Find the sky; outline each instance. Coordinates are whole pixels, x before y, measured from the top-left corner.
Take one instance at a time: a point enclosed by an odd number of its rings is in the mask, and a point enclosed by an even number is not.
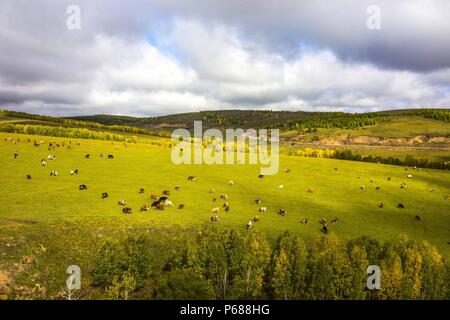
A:
[[[61,116],[100,114],[115,114],[135,116],[152,116],[205,110],[252,109],[363,112],[391,109],[429,107],[450,108],[450,0],[337,0],[290,0],[182,0],[121,1],[117,0],[0,0],[0,108],[42,114]]]

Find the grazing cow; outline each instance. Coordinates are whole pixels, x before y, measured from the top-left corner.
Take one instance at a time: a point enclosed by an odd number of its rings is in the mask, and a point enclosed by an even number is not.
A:
[[[380,186],[378,186],[377,185],[376,190],[380,190]]]
[[[410,173],[409,175],[408,173],[407,178],[412,178],[413,177]]]
[[[327,221],[323,218],[322,217],[319,221],[319,223],[323,225],[327,225]]]
[[[216,207],[212,209],[211,212],[211,213],[215,214],[219,213],[220,209],[219,207]]]
[[[252,223],[255,223],[259,221],[260,219],[260,217],[259,216],[255,216],[252,221],[254,222]]]
[[[45,159],[41,159],[41,166],[47,166],[47,161]]]
[[[47,160],[56,160],[56,156],[55,155],[51,156],[53,155],[48,155]]]
[[[102,158],[106,155],[103,153],[102,152],[99,156],[101,157],[99,158]]]
[[[145,192],[144,188],[140,188],[139,191],[140,195],[141,194]]]
[[[229,212],[230,208],[231,207],[227,205],[227,206],[224,207],[225,212]]]
[[[400,186],[401,189],[407,188],[407,187],[406,183],[402,183]]]
[[[390,181],[391,179],[391,177],[389,177],[388,176],[387,181]]]
[[[332,224],[336,224],[338,222],[338,218],[336,217],[334,217],[331,221]]]
[[[369,181],[372,183],[374,183],[374,180],[372,179]]]
[[[308,218],[303,218],[300,222],[300,223],[305,224],[307,224],[309,220]]]
[[[379,208],[383,208],[384,206],[383,202],[382,204],[381,202],[378,206]]]
[[[209,192],[210,193],[215,193],[215,190],[214,189],[210,189]]]
[[[277,213],[283,216],[285,216],[287,213],[287,211],[283,209],[279,208],[277,212],[279,212]]]
[[[83,184],[79,186],[79,190],[87,190],[87,186]]]
[[[122,213],[125,214],[130,214],[132,213],[132,209],[130,207],[126,207],[122,209]]]
[[[157,207],[160,203],[160,201],[158,200],[156,200],[152,202],[151,207]]]
[[[108,197],[108,193],[104,192],[102,194],[102,199],[104,199]]]
[[[157,200],[160,202],[164,202],[169,199],[168,198],[167,196],[162,196]]]
[[[254,202],[254,204],[258,205],[261,204],[261,200],[259,199],[255,199]]]
[[[74,171],[72,169],[70,172],[70,175],[74,175]]]
[[[339,170],[337,169],[339,168],[334,168],[335,171]]]
[[[264,178],[264,175],[261,174],[257,177],[261,179]]]
[[[227,194],[221,194],[220,198],[224,200],[227,200],[228,198]]]
[[[56,171],[51,171],[50,174],[50,176],[57,176],[58,174],[58,172]]]
[[[15,160],[16,158],[17,160],[17,158],[19,154],[16,150],[13,155]]]
[[[150,197],[150,199],[155,200],[158,198],[158,195],[154,194],[151,194]]]
[[[157,210],[165,210],[165,205],[163,203],[159,203],[156,207]]]
[[[122,206],[126,205],[126,201],[121,199],[121,200],[118,201],[118,205],[122,205]]]
[[[285,173],[289,173],[291,170],[290,169],[286,169],[285,172]]]
[[[176,187],[175,185],[175,191],[180,191],[181,187],[182,186],[177,185]]]
[[[403,209],[404,207],[405,206],[401,203],[400,203],[396,206],[399,208]]]
[[[421,221],[421,217],[419,215],[415,215],[415,220],[420,221]]]
[[[162,194],[163,193],[165,195],[170,195],[171,194],[170,190],[163,190]]]
[[[325,233],[326,235],[328,233],[328,229],[326,225],[323,225],[321,229],[321,231]]]
[[[310,193],[314,193],[314,189],[312,188],[308,188],[307,192]]]
[[[185,205],[184,204],[180,204],[178,207],[178,209],[184,209],[185,207]]]
[[[234,185],[234,181],[232,180],[231,179],[228,183],[229,187],[230,186]]]
[[[165,206],[168,207],[173,207],[173,205],[172,201],[168,200],[167,199],[164,203]]]
[[[27,174],[29,175],[26,175],[26,179],[29,180],[33,179],[32,178],[31,175]]]
[[[217,215],[215,215],[210,218],[210,222],[218,222],[220,221],[220,217]]]
[[[253,225],[253,223],[251,220],[247,223],[246,227],[247,229],[251,229]]]
[[[110,159],[114,159],[114,156],[112,154],[108,154],[108,157],[106,158]]]
[[[35,141],[34,140],[34,145],[35,147],[39,147],[41,145]]]
[[[264,213],[268,212],[267,211],[267,208],[265,207],[261,207],[259,210],[259,212]]]
[[[195,181],[196,177],[194,176],[188,176],[188,181]]]
[[[215,197],[211,200],[214,202],[218,201],[217,200],[217,198]]]
[[[85,157],[87,159],[91,158],[90,157],[90,154],[86,154]]]
[[[140,211],[149,211],[150,207],[149,209],[149,205],[142,205],[140,209]]]
[[[79,172],[78,168],[77,170],[76,168],[74,171],[75,174],[78,174]]]
[[[366,189],[365,188],[365,185],[363,185],[359,188],[362,190]]]
[[[224,208],[229,206],[229,203],[227,202],[225,202],[222,207]]]
[[[278,188],[279,190],[283,190],[284,189],[284,185],[279,185]]]

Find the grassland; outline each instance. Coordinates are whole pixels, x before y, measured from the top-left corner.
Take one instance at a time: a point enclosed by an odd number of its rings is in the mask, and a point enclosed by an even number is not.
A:
[[[224,200],[212,201],[223,193],[227,194],[231,209],[229,213],[220,212],[219,228],[234,228],[245,232],[245,224],[257,215],[260,219],[253,228],[274,237],[287,230],[307,239],[321,234],[318,219],[337,217],[340,221],[329,229],[342,238],[351,239],[360,236],[368,236],[384,241],[404,234],[415,240],[426,240],[435,245],[446,258],[450,258],[450,199],[450,172],[442,170],[416,169],[386,165],[327,159],[281,156],[280,170],[277,175],[258,178],[259,165],[175,165],[171,162],[168,141],[164,138],[137,134],[119,133],[136,137],[139,143],[133,144],[92,140],[31,136],[0,132],[0,270],[18,270],[14,275],[17,284],[41,283],[53,294],[59,290],[66,278],[65,268],[71,264],[79,264],[84,271],[92,270],[95,252],[104,240],[120,238],[131,233],[145,231],[154,237],[159,252],[164,252],[165,237],[175,242],[173,234],[191,232],[209,224],[212,208],[222,206]],[[410,119],[403,118],[400,122],[386,122],[352,131],[351,134],[398,136],[427,134],[448,136],[448,124],[440,121],[418,118],[409,127],[405,125]],[[381,149],[356,149],[360,153],[401,158],[410,155],[447,162],[450,156],[448,150],[416,150],[385,147]],[[141,205],[150,203],[149,194],[160,194],[165,188],[172,191],[170,198],[175,206],[162,211],[139,212]],[[124,198],[134,214],[124,215],[116,202]],[[48,166],[40,167],[40,160],[50,154],[56,155],[56,160],[48,162]],[[321,135],[338,135],[341,129],[318,129]],[[14,119],[0,115],[0,122],[21,123],[26,119]],[[63,143],[66,147],[48,151],[49,142]],[[114,160],[99,157],[100,153],[113,154]],[[276,212],[280,207],[289,213],[282,217]],[[78,191],[79,184],[87,184],[88,191]],[[267,213],[258,213],[260,205],[269,208]],[[39,147],[32,146],[34,140],[45,142]],[[51,170],[57,170],[59,174],[56,178],[49,175]],[[252,204],[257,197],[263,202],[258,206]],[[193,182],[187,181],[187,177],[192,175],[198,178]],[[309,224],[300,224],[302,218],[309,218]],[[81,171],[77,176],[68,173],[75,169]],[[157,254],[154,258],[156,264],[163,262]],[[101,199],[102,192],[108,192],[109,198]],[[408,183],[406,189],[399,188],[402,182]],[[16,150],[20,154],[16,160],[12,155]],[[183,210],[175,208],[182,203],[186,206]],[[145,188],[145,194],[139,194],[138,188]],[[182,186],[180,191],[173,191],[176,185]],[[234,186],[228,186],[228,180],[234,180]],[[33,177],[30,181],[25,180],[28,173]],[[276,187],[281,184],[286,187],[283,191]],[[405,205],[404,209],[396,208],[399,203]],[[209,193],[209,189],[216,189],[216,194]],[[415,219],[416,214],[421,217],[421,222]],[[70,139],[72,148],[67,150]],[[91,159],[84,159],[89,152]],[[380,202],[384,207],[378,208]]]
[[[222,193],[228,193],[231,212],[222,214],[221,226],[244,229],[247,221],[258,215],[258,207],[252,203],[258,197],[268,209],[255,227],[271,234],[278,234],[288,229],[306,237],[318,234],[319,230],[318,220],[322,217],[329,219],[335,216],[341,220],[331,229],[343,238],[369,235],[384,240],[403,233],[414,239],[430,241],[448,256],[450,200],[444,200],[445,196],[450,194],[450,173],[445,171],[419,169],[406,171],[404,167],[342,161],[338,160],[302,158],[281,156],[281,168],[277,175],[258,179],[259,167],[252,165],[184,165],[178,166],[171,163],[169,149],[144,144],[128,145],[98,141],[82,141],[80,146],[72,139],[73,150],[59,149],[48,152],[45,145],[37,147],[25,141],[26,135],[16,144],[3,140],[12,134],[0,134],[1,161],[0,224],[2,229],[12,226],[19,230],[20,226],[63,221],[76,224],[80,221],[107,224],[122,224],[132,226],[195,228],[208,223],[212,207],[221,206],[221,201],[214,203],[212,199]],[[184,210],[173,208],[163,211],[139,212],[140,205],[149,203],[150,193],[160,194],[163,189],[171,189],[174,193],[171,197],[175,205],[182,203],[187,206]],[[124,216],[116,202],[124,198],[135,213]],[[57,160],[49,161],[48,167],[40,167],[39,161],[50,153],[56,155]],[[115,159],[109,160],[98,156],[101,152],[114,154]],[[287,209],[288,215],[283,217],[275,213],[278,208]],[[61,143],[62,139],[42,137],[45,142],[56,141]],[[301,218],[309,218],[311,223],[307,225],[299,224]],[[79,184],[87,184],[88,191],[78,191]],[[197,181],[189,182],[185,179],[190,175],[197,176]],[[79,169],[81,174],[71,176],[69,172],[74,169]],[[60,176],[54,177],[49,175],[51,170],[57,170]],[[408,189],[399,189],[402,182],[407,182]],[[109,198],[101,199],[101,192],[108,192]],[[13,159],[12,153],[17,150],[19,154],[18,159]],[[226,185],[230,178],[236,182],[234,186]],[[397,203],[405,204],[405,209],[397,209]],[[138,188],[145,188],[145,194],[138,194]],[[181,186],[179,193],[172,190],[177,185]],[[415,214],[424,219],[419,222],[414,219]],[[92,154],[92,159],[83,158],[86,153]],[[28,173],[33,177],[31,181],[24,179]],[[285,190],[276,189],[279,184],[284,184]],[[216,194],[207,193],[210,188],[216,189]],[[376,206],[381,202],[385,203],[383,210]],[[407,174],[413,174],[413,179],[406,178]],[[376,191],[375,186],[380,186],[382,190]],[[359,189],[361,185],[367,186],[364,190]],[[291,173],[283,172],[290,167]],[[314,193],[307,192],[310,187]]]

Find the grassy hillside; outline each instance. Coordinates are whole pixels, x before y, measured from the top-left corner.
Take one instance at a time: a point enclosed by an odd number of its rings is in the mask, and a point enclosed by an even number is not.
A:
[[[383,239],[404,233],[415,239],[428,239],[448,254],[448,233],[450,201],[443,198],[450,194],[449,184],[450,172],[420,169],[407,171],[401,167],[323,159],[282,157],[280,174],[258,179],[258,167],[249,165],[231,166],[176,166],[171,163],[169,150],[147,145],[125,145],[94,141],[82,141],[80,146],[75,144],[73,150],[61,149],[49,152],[56,155],[57,160],[49,162],[48,167],[41,167],[38,161],[49,153],[45,146],[37,147],[23,140],[15,144],[1,140],[1,172],[2,190],[0,194],[1,215],[0,220],[6,225],[13,221],[20,226],[20,221],[33,221],[37,223],[45,223],[53,221],[97,221],[101,219],[103,224],[113,223],[142,224],[157,227],[177,226],[184,228],[198,227],[208,222],[213,207],[221,206],[223,201],[213,202],[212,198],[222,193],[228,193],[231,209],[230,213],[223,213],[220,225],[242,229],[248,221],[258,214],[258,207],[251,202],[260,197],[263,206],[268,207],[268,214],[262,214],[256,228],[275,234],[288,229],[305,236],[319,234],[318,220],[322,217],[328,219],[337,216],[341,222],[331,228],[339,235],[345,237],[368,235]],[[174,205],[185,204],[187,208],[180,210],[175,208],[162,211],[139,212],[140,205],[149,203],[149,193],[160,194],[163,189],[172,189]],[[124,198],[135,213],[129,216],[122,215],[121,208],[116,202]],[[102,152],[115,154],[114,161],[97,156]],[[289,214],[283,218],[275,212],[279,208],[286,209]],[[189,182],[185,179],[190,175],[198,176],[198,181]],[[69,170],[80,169],[80,175],[69,176]],[[307,225],[299,224],[301,218],[309,218],[311,223]],[[90,188],[86,191],[78,191],[79,184],[85,184]],[[61,174],[57,177],[49,176],[50,170],[56,170]],[[101,200],[101,192],[109,192],[110,198]],[[408,189],[399,189],[402,182],[408,183]],[[174,185],[181,185],[181,191],[173,192]],[[285,191],[276,189],[279,184],[285,184]],[[16,149],[20,156],[14,160],[12,154]],[[45,142],[62,140],[42,137]],[[232,178],[236,184],[231,187],[226,184]],[[405,209],[397,209],[397,203],[405,204]],[[413,218],[419,214],[424,220],[419,222]],[[92,154],[92,159],[83,159],[86,153]],[[24,180],[28,173],[34,178],[30,181]],[[146,189],[145,195],[137,192],[141,187]],[[283,173],[285,168],[291,168],[291,173]],[[216,194],[207,193],[212,188],[216,189]],[[380,202],[384,203],[384,209],[377,208]],[[414,175],[411,180],[405,176],[410,173]],[[12,135],[0,134],[2,138]],[[310,187],[314,193],[307,192]],[[381,190],[374,190],[379,185]],[[363,191],[361,185],[367,186]]]

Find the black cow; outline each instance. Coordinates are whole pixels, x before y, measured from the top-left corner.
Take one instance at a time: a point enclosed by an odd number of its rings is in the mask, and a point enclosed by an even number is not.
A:
[[[322,225],[321,231],[326,234],[328,233],[328,229],[326,225],[324,225],[323,227]]]
[[[140,188],[139,191],[140,195],[141,194],[145,192],[144,188]]]
[[[122,209],[122,213],[125,214],[130,214],[132,213],[132,209],[130,207],[126,207]]]
[[[83,184],[79,186],[79,190],[87,190],[87,186]]]
[[[110,154],[108,155],[108,159],[114,159],[114,156]]]
[[[421,221],[421,217],[418,215],[416,215],[415,218],[415,220],[420,221]]]
[[[263,177],[264,179],[264,175],[260,174],[258,177],[262,179]]]
[[[102,192],[102,199],[104,199],[108,197],[108,193],[104,192],[103,194]]]
[[[85,157],[87,159],[91,158],[90,157],[90,154],[86,154]]]
[[[399,203],[397,207],[400,208],[402,208],[403,210],[404,206],[402,203]]]
[[[32,179],[31,175],[28,174],[26,177],[27,180],[31,180]]]
[[[152,202],[151,207],[157,207],[160,203],[160,201],[158,200],[156,200]]]

